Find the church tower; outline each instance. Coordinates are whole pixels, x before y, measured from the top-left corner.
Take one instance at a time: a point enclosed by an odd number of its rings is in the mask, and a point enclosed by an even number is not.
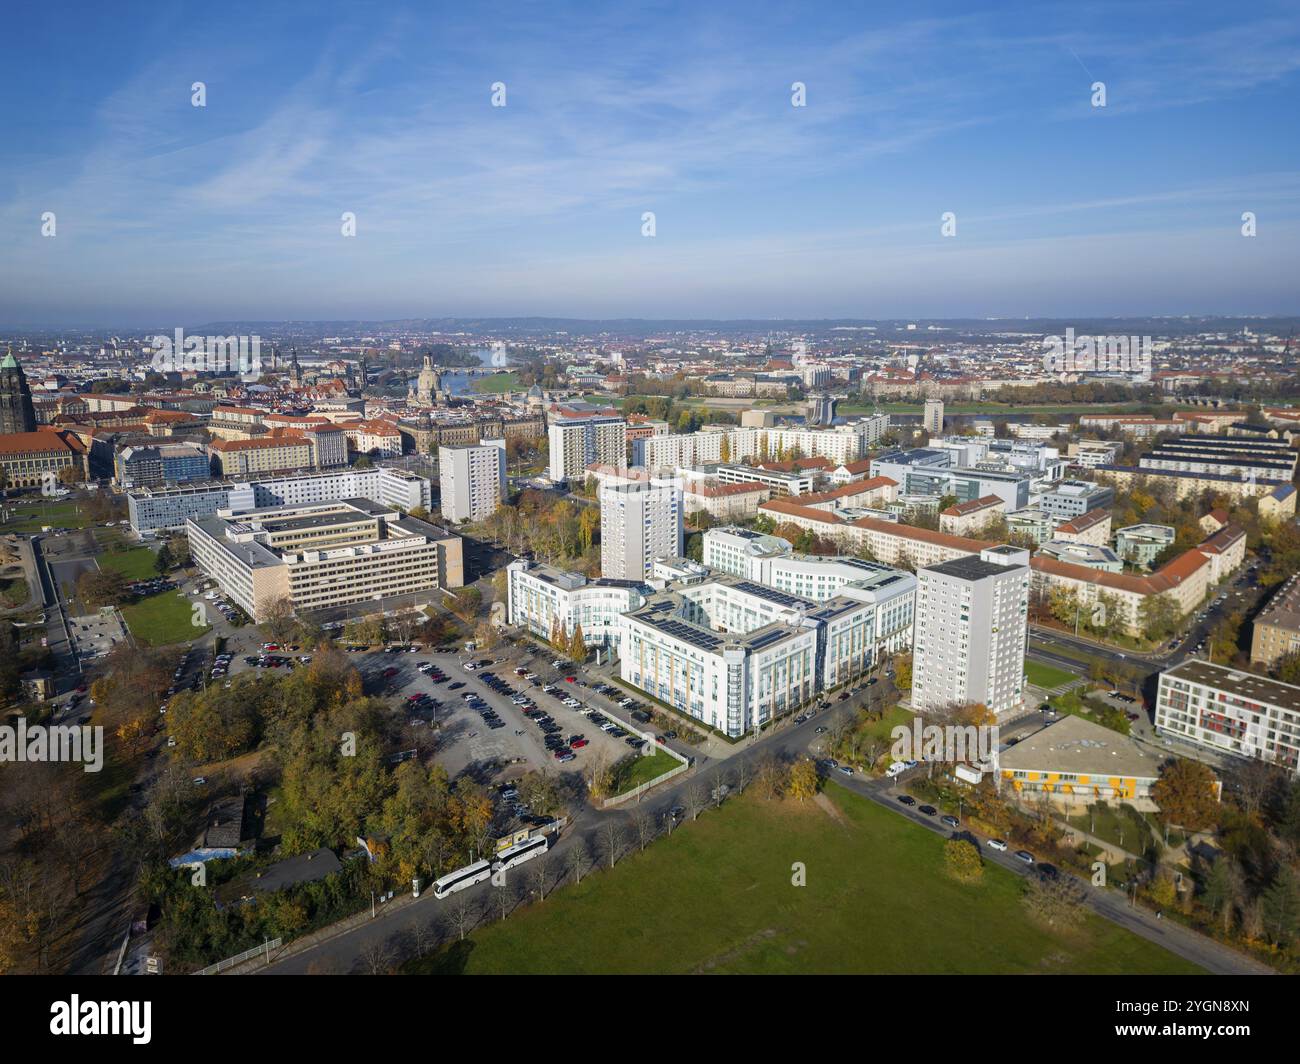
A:
[[[30,390],[21,366],[10,350],[0,363],[0,435],[36,431],[36,420]]]

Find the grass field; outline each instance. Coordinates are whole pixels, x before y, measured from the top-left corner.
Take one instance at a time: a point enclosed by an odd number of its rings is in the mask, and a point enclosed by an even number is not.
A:
[[[477,393],[503,393],[507,391],[517,391],[522,390],[523,386],[519,376],[513,372],[506,372],[473,379],[472,390]]]
[[[191,641],[206,632],[210,626],[194,627],[191,622],[192,602],[171,592],[163,592],[122,607],[122,613],[133,636],[139,642],[151,646],[160,646],[174,643]]]
[[[1091,915],[1072,933],[1049,933],[1027,920],[1020,899],[1021,879],[990,865],[980,886],[960,886],[943,873],[943,838],[832,784],[823,802],[763,801],[753,794],[729,802],[608,870],[596,873],[434,955],[406,966],[411,973],[1036,973],[1192,973],[1198,969],[1143,939]],[[792,886],[792,864],[806,868],[806,886]]]
[[[156,555],[149,547],[136,547],[124,551],[100,554],[96,559],[101,568],[114,570],[120,572],[129,580],[137,580],[155,577],[157,573],[154,567]]]
[[[614,794],[621,794],[650,781],[677,767],[681,762],[661,750],[656,749],[655,753],[648,757],[640,756],[626,759],[616,766]]]
[[[89,521],[76,502],[68,501],[16,506],[6,502],[2,507],[11,514],[10,518],[0,524],[0,533],[38,533],[43,526],[75,528],[83,528]]]
[[[1077,676],[1063,669],[1055,667],[1039,662],[1027,659],[1025,663],[1025,671],[1030,683],[1036,686],[1047,689],[1055,688],[1078,678]]]

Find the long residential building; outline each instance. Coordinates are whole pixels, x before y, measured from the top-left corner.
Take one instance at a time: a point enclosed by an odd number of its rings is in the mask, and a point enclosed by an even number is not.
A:
[[[1124,466],[1102,465],[1095,468],[1097,479],[1111,484],[1121,496],[1150,485],[1170,484],[1176,498],[1181,499],[1207,491],[1229,497],[1235,504],[1250,498],[1263,498],[1276,489],[1291,487],[1288,481],[1265,478],[1252,478],[1220,473],[1196,472]]]
[[[362,604],[371,609],[383,610],[386,598],[405,597],[407,602],[464,584],[461,538],[433,525],[360,499],[331,503],[263,508],[238,513],[228,510],[188,520],[186,526],[192,557],[202,572],[216,581],[225,595],[257,622],[265,621],[287,602],[295,613]]]
[[[867,449],[879,440],[888,427],[888,415],[882,414],[827,428],[760,427],[706,428],[697,433],[668,435],[635,441],[633,462],[655,471],[696,466],[707,463],[736,463],[751,464],[791,454],[823,457],[838,465],[854,462],[865,456]]]
[[[1252,624],[1251,663],[1273,666],[1279,659],[1300,653],[1300,574],[1292,574],[1275,592],[1266,605],[1255,617]]]
[[[869,553],[872,558],[887,565],[909,567],[933,564],[973,554],[996,544],[990,542],[922,528],[869,516],[841,516],[841,512],[830,512],[800,505],[794,499],[773,499],[759,507],[760,513],[770,516],[777,525],[788,524],[811,530],[846,550]]]
[[[1160,674],[1154,720],[1157,732],[1221,754],[1261,761],[1282,767],[1294,775],[1300,774],[1300,687],[1201,660],[1191,659]]]
[[[1205,598],[1212,588],[1236,570],[1244,560],[1247,539],[1244,530],[1234,525],[1228,525],[1151,574],[1140,576],[1104,571],[1037,555],[1030,561],[1036,593],[1049,594],[1054,587],[1073,593],[1083,609],[1099,602],[1118,611],[1125,631],[1131,635],[1140,635],[1144,628],[1146,602],[1155,596],[1164,595],[1181,618],[1192,612]]]

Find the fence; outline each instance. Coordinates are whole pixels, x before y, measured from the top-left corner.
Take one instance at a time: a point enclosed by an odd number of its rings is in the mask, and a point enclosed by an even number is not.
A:
[[[214,975],[252,958],[260,953],[265,953],[269,964],[271,951],[280,947],[282,943],[282,939],[278,937],[229,958],[224,959],[192,974],[199,975]]]
[[[638,797],[650,789],[686,771],[690,766],[688,762],[683,762],[667,772],[624,793],[605,799],[602,804],[603,809],[619,805]]]

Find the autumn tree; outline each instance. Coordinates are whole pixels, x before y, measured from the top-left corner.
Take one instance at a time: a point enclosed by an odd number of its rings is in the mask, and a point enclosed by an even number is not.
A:
[[[1166,763],[1161,767],[1159,779],[1151,786],[1151,795],[1166,821],[1192,831],[1203,830],[1218,822],[1219,810],[1217,780],[1212,770],[1201,762],[1178,758]]]
[[[818,789],[819,779],[815,764],[809,759],[805,757],[794,762],[789,769],[786,785],[786,791],[788,795],[802,802],[815,797]]]
[[[585,660],[587,652],[581,625],[577,623],[567,642],[567,655],[574,661],[579,663]]]
[[[975,884],[982,881],[983,865],[978,849],[968,840],[954,838],[947,841],[944,848],[945,869],[948,875],[959,882],[966,884]]]

